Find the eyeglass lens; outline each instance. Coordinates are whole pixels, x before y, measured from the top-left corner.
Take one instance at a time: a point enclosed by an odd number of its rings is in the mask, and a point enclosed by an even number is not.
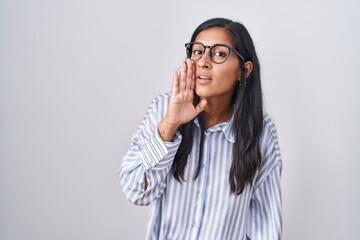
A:
[[[230,52],[229,48],[225,46],[219,45],[215,45],[210,48],[210,55],[213,62],[218,63],[222,63],[226,61],[229,56]],[[190,43],[187,47],[187,55],[191,60],[196,61],[198,60],[202,57],[206,50],[203,44],[199,43]]]

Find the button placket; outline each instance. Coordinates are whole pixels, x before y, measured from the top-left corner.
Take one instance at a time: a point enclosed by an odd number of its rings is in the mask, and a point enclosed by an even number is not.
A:
[[[205,131],[204,145],[203,154],[202,169],[200,170],[199,179],[199,185],[200,183],[198,190],[196,194],[197,199],[196,200],[196,207],[195,211],[194,220],[192,224],[192,228],[191,239],[197,239],[200,230],[200,226],[202,221],[204,209],[205,200],[206,194],[206,190],[208,182],[208,175],[209,167],[208,169],[209,159],[209,145],[207,135],[208,137],[209,132]]]

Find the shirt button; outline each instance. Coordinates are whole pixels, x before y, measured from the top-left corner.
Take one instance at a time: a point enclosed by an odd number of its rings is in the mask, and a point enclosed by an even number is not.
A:
[[[205,193],[203,193],[197,192],[197,196],[200,198],[204,198],[205,197]]]

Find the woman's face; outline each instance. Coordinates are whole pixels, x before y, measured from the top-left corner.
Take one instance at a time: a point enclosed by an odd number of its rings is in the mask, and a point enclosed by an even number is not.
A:
[[[236,85],[241,75],[241,71],[238,57],[234,53],[230,53],[229,58],[224,63],[218,64],[212,62],[209,52],[209,48],[207,48],[203,56],[198,60],[194,62],[196,67],[196,81],[195,92],[200,98],[213,99],[226,97],[231,99]],[[231,48],[234,48],[228,32],[223,28],[215,27],[203,31],[198,34],[195,40],[196,42],[200,42],[208,46],[212,46],[215,44],[224,44]]]

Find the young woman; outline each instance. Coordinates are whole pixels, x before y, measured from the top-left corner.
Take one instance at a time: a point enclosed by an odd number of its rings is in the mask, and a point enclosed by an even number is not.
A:
[[[160,95],[153,100],[144,118],[133,137],[132,146],[124,156],[120,169],[120,183],[127,198],[136,205],[152,205],[148,226],[147,239],[280,239],[282,230],[280,177],[282,164],[275,126],[270,117],[263,112],[260,67],[252,39],[244,26],[237,22],[221,18],[215,18],[202,23],[194,32],[190,42],[185,45],[188,59],[181,66],[180,74],[174,73],[171,93]]]

